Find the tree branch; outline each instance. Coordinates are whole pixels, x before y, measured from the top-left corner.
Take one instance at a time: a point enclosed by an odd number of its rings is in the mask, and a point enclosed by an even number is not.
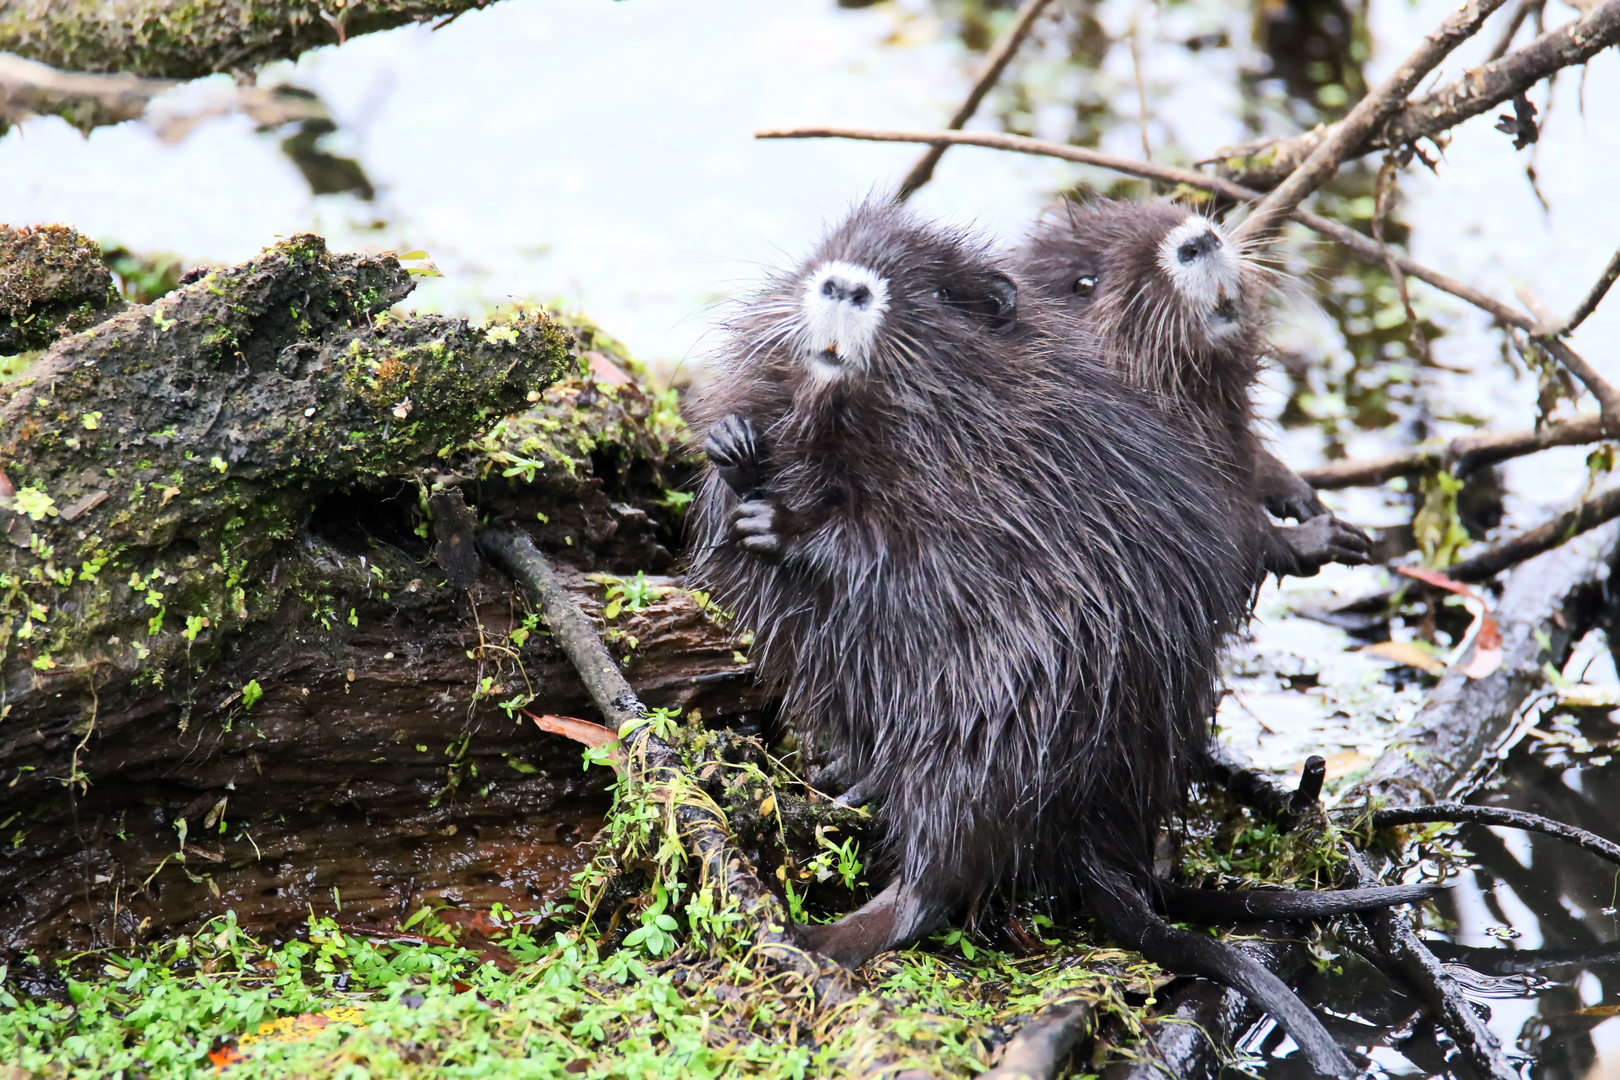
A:
[[[1380,132],[1375,146],[1401,146],[1432,136],[1510,100],[1562,68],[1586,62],[1602,50],[1620,41],[1620,0],[1609,0],[1585,12],[1581,17],[1541,35],[1521,49],[1469,72],[1459,79],[1415,101],[1399,112]]]
[[[1347,160],[1381,148],[1403,146],[1442,132],[1511,99],[1562,68],[1583,63],[1604,49],[1620,41],[1620,0],[1607,0],[1569,23],[1541,35],[1516,52],[1491,61],[1427,95],[1409,103],[1346,155]],[[1289,139],[1267,141],[1227,148],[1210,161],[1224,178],[1259,188],[1271,188],[1295,170],[1336,129],[1329,126]]]
[[[1092,150],[1015,135],[973,132],[923,132],[821,126],[756,130],[757,139],[839,138],[861,141],[967,145],[1067,160],[1173,185],[1184,185],[1242,202],[1260,199],[1262,194],[1231,181],[1185,169],[1125,158]],[[1476,289],[1403,256],[1396,256],[1385,246],[1347,226],[1295,207],[1289,216],[1329,239],[1338,241],[1364,257],[1386,267],[1391,259],[1404,273],[1481,308],[1502,324],[1534,332],[1538,321]],[[1592,392],[1605,413],[1606,432],[1620,430],[1620,393],[1590,367],[1583,358],[1558,339],[1537,339]]]
[[[1300,473],[1303,478],[1318,490],[1333,490],[1357,486],[1382,484],[1395,477],[1420,475],[1428,471],[1447,470],[1460,477],[1480,468],[1554,447],[1586,444],[1604,439],[1606,425],[1602,416],[1584,416],[1571,421],[1549,424],[1541,428],[1463,436],[1442,444],[1433,444],[1405,452],[1370,458],[1339,460]]]
[[[1594,498],[1583,501],[1539,526],[1518,535],[1492,545],[1481,552],[1446,569],[1447,575],[1461,581],[1476,582],[1487,580],[1504,570],[1561,545],[1573,538],[1620,516],[1620,487],[1615,487]]]
[[[1424,76],[1459,45],[1473,35],[1503,0],[1467,0],[1444,20],[1381,84],[1359,102],[1344,119],[1334,126],[1295,170],[1256,207],[1252,215],[1233,232],[1233,241],[1266,236],[1277,230],[1301,202],[1335,174],[1344,160],[1366,141],[1401,107]]]
[[[984,67],[967,97],[946,126],[948,130],[959,130],[973,117],[984,98],[997,82],[1051,0],[1024,0],[1009,31],[996,45],[988,56]],[[898,188],[894,201],[903,203],[918,189],[929,181],[948,144],[936,144],[925,152],[914,165]]]

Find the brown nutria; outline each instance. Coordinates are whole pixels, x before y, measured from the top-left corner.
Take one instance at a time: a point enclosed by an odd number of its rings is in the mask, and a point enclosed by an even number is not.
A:
[[[1022,296],[1013,278],[971,237],[925,225],[899,207],[875,202],[856,209],[798,269],[774,277],[730,319],[713,381],[694,405],[713,464],[698,498],[693,574],[756,635],[754,659],[803,738],[845,755],[881,804],[891,882],[872,901],[832,925],[799,927],[805,944],[847,965],[918,938],[999,886],[1080,899],[1112,936],[1170,968],[1208,975],[1245,992],[1279,1019],[1319,1071],[1347,1074],[1350,1063],[1310,1011],[1270,971],[1213,938],[1170,927],[1151,902],[1175,909],[1193,892],[1153,881],[1154,838],[1182,802],[1208,735],[1222,641],[1245,617],[1255,573],[1250,518],[1232,515],[1212,458],[1104,365],[1074,347],[1080,337],[1059,304]],[[1433,890],[1404,888],[1337,895],[1335,912],[1428,896]]]
[[[1327,561],[1361,565],[1369,560],[1371,540],[1362,531],[1330,514],[1310,485],[1268,451],[1254,430],[1251,394],[1264,348],[1265,270],[1225,238],[1218,224],[1181,205],[1097,199],[1082,203],[1070,201],[1044,215],[1017,258],[1021,271],[1044,295],[1064,303],[1100,344],[1105,359],[1133,384],[1157,396],[1230,457],[1229,475],[1237,496],[1301,525],[1261,528],[1264,568],[1278,575],[1314,575]]]

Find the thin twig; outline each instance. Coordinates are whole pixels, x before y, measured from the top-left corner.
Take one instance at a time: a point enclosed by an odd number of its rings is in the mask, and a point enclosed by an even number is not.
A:
[[[987,58],[985,65],[966,98],[946,126],[950,130],[959,130],[971,119],[987,94],[993,88],[1051,0],[1026,0],[1016,14],[1012,28],[995,46]],[[899,186],[894,201],[904,203],[917,189],[929,182],[948,145],[937,144],[926,151],[913,166]]]
[[[1572,332],[1594,312],[1609,290],[1620,275],[1620,250],[1616,250],[1602,275],[1582,301],[1567,318],[1552,326],[1538,331],[1538,337],[1562,337]]]
[[[1492,61],[1499,59],[1511,48],[1512,42],[1532,9],[1542,5],[1545,0],[1519,0],[1511,14],[1509,20],[1489,54],[1487,60]]]
[[[1423,77],[1461,43],[1471,37],[1503,0],[1468,0],[1453,12],[1381,84],[1359,102],[1343,120],[1336,124],[1300,165],[1256,207],[1252,215],[1233,232],[1233,242],[1267,236],[1281,225],[1299,204],[1335,174],[1344,160],[1369,139],[1406,101]]]
[[[1402,305],[1407,324],[1409,344],[1413,358],[1421,361],[1427,359],[1427,342],[1423,335],[1411,299],[1406,277],[1400,267],[1398,256],[1385,240],[1387,220],[1397,191],[1396,183],[1401,165],[1399,154],[1391,153],[1385,157],[1378,174],[1375,191],[1374,212],[1371,224],[1373,240],[1385,250],[1385,265]]]
[[[1504,808],[1455,803],[1380,809],[1372,813],[1372,826],[1379,829],[1421,823],[1470,824],[1505,827],[1538,833],[1574,844],[1613,863],[1620,864],[1620,846],[1586,830],[1531,813]]]

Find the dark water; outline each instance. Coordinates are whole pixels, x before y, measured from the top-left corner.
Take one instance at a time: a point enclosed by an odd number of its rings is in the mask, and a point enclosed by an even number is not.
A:
[[[1455,887],[1426,914],[1423,937],[1453,972],[1525,1077],[1554,1080],[1616,1075],[1620,1060],[1620,868],[1559,840],[1513,830],[1467,825],[1413,851],[1408,880],[1445,871]],[[1538,813],[1620,842],[1620,757],[1620,712],[1608,705],[1546,707],[1533,730],[1514,746],[1472,802]],[[1374,1062],[1374,1076],[1469,1075],[1456,1069],[1456,1048],[1407,988],[1383,975],[1344,937],[1324,939],[1338,969],[1309,977],[1302,992],[1346,1044],[1359,1047]],[[1244,1064],[1270,1079],[1308,1076],[1309,1070],[1288,1056],[1293,1046],[1269,1021],[1243,1041]],[[1604,683],[1612,678],[1612,669],[1587,676]]]

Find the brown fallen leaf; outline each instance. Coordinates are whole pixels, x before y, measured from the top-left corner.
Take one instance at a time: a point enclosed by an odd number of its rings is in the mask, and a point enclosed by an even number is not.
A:
[[[1446,663],[1418,644],[1407,642],[1386,641],[1363,647],[1358,651],[1400,664],[1416,668],[1430,674],[1439,675],[1446,671]]]

